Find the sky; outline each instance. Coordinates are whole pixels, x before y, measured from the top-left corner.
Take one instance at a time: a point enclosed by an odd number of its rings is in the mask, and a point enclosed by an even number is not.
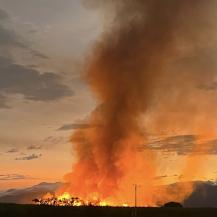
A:
[[[73,130],[86,127],[86,120],[97,105],[97,101],[89,88],[82,78],[86,60],[94,44],[105,30],[104,26],[106,21],[102,11],[80,0],[0,0],[0,134],[0,190],[28,186],[44,181],[49,182],[61,181],[65,173],[71,170],[72,164],[76,159],[70,140]],[[183,167],[183,162],[192,151],[195,139],[194,135],[186,131],[177,136],[176,129],[174,134],[166,135],[150,136],[150,149],[158,153],[158,161],[160,162],[159,173],[155,180],[164,179],[166,183],[180,180],[179,169]],[[216,180],[217,176],[217,137],[203,143],[207,147],[191,158],[205,158],[203,166],[206,172],[196,179],[211,180]],[[217,104],[215,97],[217,97],[216,86],[215,82],[210,85],[203,86],[199,89],[212,96],[212,105],[214,109]],[[217,56],[215,49],[207,49],[204,55],[210,57],[214,60]],[[194,61],[198,57],[193,56],[192,58],[181,57],[181,64],[189,65],[189,61]],[[182,50],[186,49],[183,44]]]
[[[68,1],[48,0],[42,1],[26,0],[16,1],[12,0],[6,1],[0,0],[0,48],[1,52],[0,59],[0,123],[0,167],[1,175],[17,174],[23,176],[0,182],[1,188],[15,187],[45,181],[60,181],[66,171],[70,169],[73,159],[71,153],[71,146],[69,142],[71,131],[82,126],[83,121],[96,104],[94,99],[81,78],[82,64],[89,49],[102,30],[102,25],[99,21],[99,14],[87,8],[78,0]]]

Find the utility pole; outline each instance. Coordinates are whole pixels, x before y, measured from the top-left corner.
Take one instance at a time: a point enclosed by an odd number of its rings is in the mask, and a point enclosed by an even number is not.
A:
[[[136,184],[134,184],[134,217],[137,217],[137,188],[140,187]]]
[[[135,209],[137,206],[137,184],[134,185],[135,197]]]

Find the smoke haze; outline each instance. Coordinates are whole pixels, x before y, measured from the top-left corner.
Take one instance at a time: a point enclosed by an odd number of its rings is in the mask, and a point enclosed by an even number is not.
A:
[[[94,196],[110,200],[117,204],[126,201],[131,205],[133,184],[141,184],[141,204],[155,205],[159,202],[164,202],[169,198],[182,201],[193,191],[193,187],[190,183],[177,188],[175,192],[161,191],[157,198],[154,180],[158,167],[157,155],[151,150],[146,148],[138,153],[138,146],[147,144],[150,134],[161,135],[179,135],[191,133],[196,135],[196,143],[194,149],[199,150],[204,141],[214,138],[217,132],[214,127],[216,110],[212,106],[216,101],[214,88],[209,89],[216,77],[216,19],[215,10],[217,2],[213,0],[206,1],[202,0],[121,0],[113,1],[85,1],[86,6],[98,10],[102,10],[106,21],[105,30],[93,49],[87,61],[85,76],[87,82],[97,98],[99,105],[89,118],[89,124],[94,127],[76,130],[72,136],[73,147],[76,153],[77,161],[73,166],[72,172],[64,177],[68,184],[60,191],[67,191],[80,197],[87,198]],[[195,165],[202,165],[203,161],[201,157],[195,157],[190,154],[182,170],[183,178],[187,180],[203,172],[195,169]],[[196,173],[191,175],[193,169]]]

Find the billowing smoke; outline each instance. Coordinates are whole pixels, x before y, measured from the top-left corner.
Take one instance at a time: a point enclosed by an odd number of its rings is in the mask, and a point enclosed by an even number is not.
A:
[[[85,78],[98,99],[99,105],[89,119],[90,128],[86,129],[76,130],[72,137],[73,147],[76,153],[77,161],[73,166],[72,172],[66,175],[65,179],[68,184],[62,190],[84,198],[95,196],[117,202],[126,201],[132,204],[133,190],[133,183],[141,184],[142,204],[154,204],[158,201],[166,200],[165,191],[161,192],[163,198],[156,198],[155,192],[154,181],[159,165],[156,154],[146,147],[150,133],[167,135],[176,134],[184,134],[190,131],[195,135],[206,135],[212,125],[203,114],[205,109],[209,108],[210,115],[214,110],[203,100],[209,98],[210,104],[213,99],[207,92],[207,86],[214,80],[216,67],[214,59],[216,51],[214,47],[215,42],[215,16],[216,0],[126,0],[86,1],[87,4],[100,10],[105,9],[104,14],[107,25],[101,38],[96,44],[87,62]],[[183,200],[192,190],[192,186],[187,185],[179,189],[180,195],[170,199]],[[186,166],[183,170],[183,176],[189,177],[193,174],[189,172],[195,162],[191,159],[186,161]],[[138,152],[138,147],[145,146],[143,152]],[[198,149],[200,142],[196,142],[195,149]]]

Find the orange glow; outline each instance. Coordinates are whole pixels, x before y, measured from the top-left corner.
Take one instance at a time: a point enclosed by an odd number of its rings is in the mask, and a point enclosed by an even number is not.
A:
[[[65,192],[65,193],[59,196],[58,195],[58,200],[68,200],[72,197],[71,196],[68,192]]]
[[[124,201],[132,207],[134,203],[134,192],[133,188],[135,184],[139,185],[138,198],[138,206],[155,206],[170,200],[177,200],[181,202],[192,193],[194,186],[188,181],[194,178],[194,172],[199,173],[194,167],[200,168],[202,163],[201,157],[194,157],[190,152],[199,153],[202,146],[197,135],[205,135],[205,129],[211,128],[207,121],[197,121],[204,115],[198,115],[202,104],[199,99],[192,94],[194,89],[204,82],[203,76],[199,73],[190,73],[191,67],[186,70],[174,67],[168,67],[168,62],[177,60],[174,56],[178,57],[184,55],[177,48],[177,41],[183,41],[185,37],[179,38],[178,32],[189,23],[182,23],[183,12],[187,8],[193,8],[193,1],[183,0],[181,1],[166,1],[150,1],[146,4],[139,1],[121,4],[117,8],[114,28],[105,34],[103,39],[99,40],[93,51],[86,68],[86,80],[96,96],[99,104],[87,120],[89,128],[74,130],[71,140],[77,159],[71,170],[64,178],[66,184],[58,191],[58,195],[66,192],[89,201],[100,199],[100,201],[111,201],[115,206],[122,205]],[[163,152],[161,148],[154,151],[148,145],[148,136],[153,130],[155,134],[175,134],[180,135],[185,129],[196,137],[190,146],[195,146],[194,150],[190,150],[185,156],[186,165],[181,170],[184,183],[175,186],[172,190],[165,187],[155,187],[155,180],[158,170],[161,166],[157,157]],[[195,19],[186,10],[186,15],[190,19]],[[197,30],[200,26],[192,26],[191,31]],[[143,146],[143,151],[138,151],[138,146]],[[142,119],[146,121],[143,126]],[[95,199],[92,194],[97,194]],[[204,5],[200,2],[200,7]],[[130,20],[131,16],[135,19]],[[201,125],[202,130],[198,129]]]
[[[49,193],[45,194],[42,198],[34,200],[36,204],[40,205],[44,205],[61,206],[110,206],[112,205],[108,202],[104,200],[100,200],[99,198],[95,197],[89,200],[83,200],[79,198],[75,197],[74,197],[67,192],[66,192],[61,195],[57,196],[57,197]],[[127,206],[127,204],[122,205],[125,206]]]

